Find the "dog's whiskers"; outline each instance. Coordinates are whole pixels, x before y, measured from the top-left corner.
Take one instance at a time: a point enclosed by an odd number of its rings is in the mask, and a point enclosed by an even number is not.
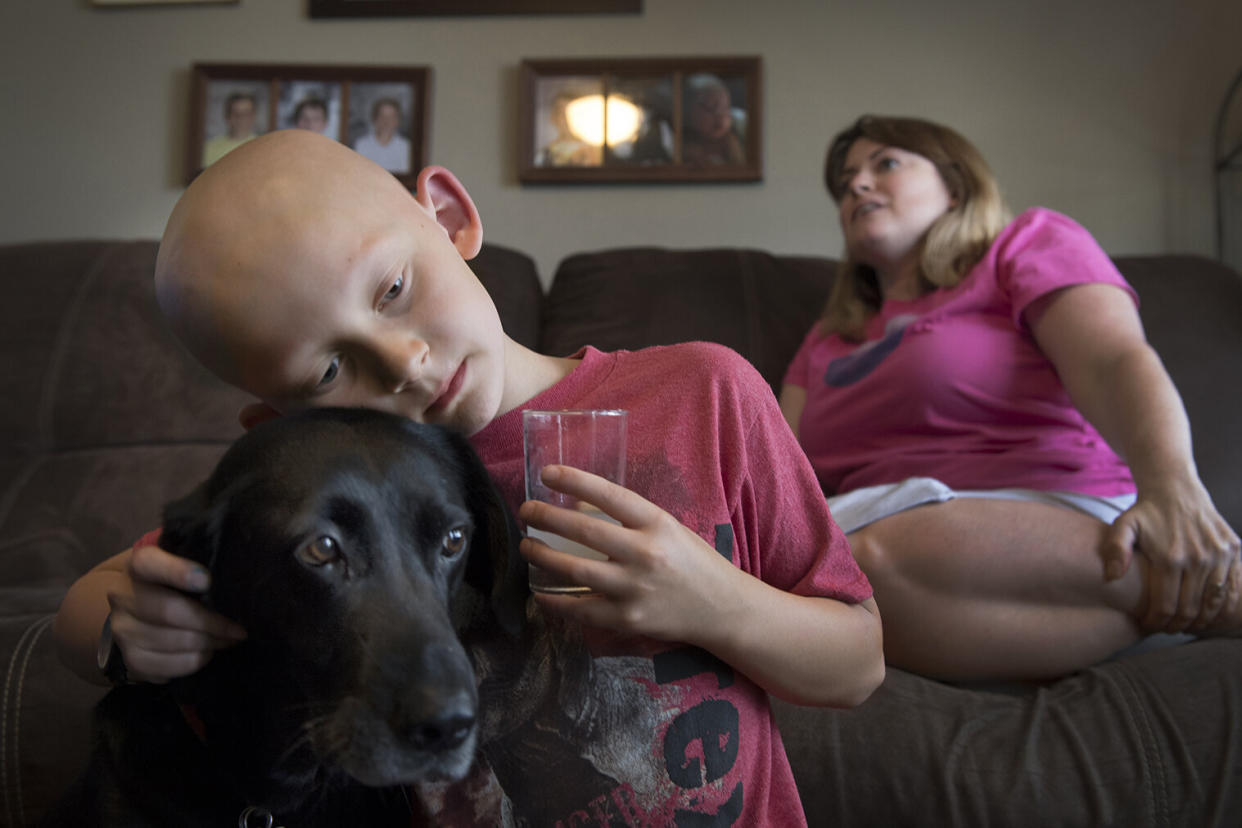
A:
[[[307,718],[298,729],[292,741],[276,759],[276,766],[284,766],[300,750],[311,745],[317,741],[316,736],[330,731],[327,725],[332,711],[329,711]],[[288,709],[296,712],[299,707],[311,710],[322,708],[322,704],[306,703],[292,706]],[[335,753],[335,749],[330,752]]]

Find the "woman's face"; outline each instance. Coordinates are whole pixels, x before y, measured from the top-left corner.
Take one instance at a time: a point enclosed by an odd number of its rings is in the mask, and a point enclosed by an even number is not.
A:
[[[855,260],[879,268],[900,260],[914,252],[933,223],[956,203],[935,166],[925,157],[899,148],[882,145],[862,136],[850,148],[836,185],[840,193],[839,216],[848,251]]]

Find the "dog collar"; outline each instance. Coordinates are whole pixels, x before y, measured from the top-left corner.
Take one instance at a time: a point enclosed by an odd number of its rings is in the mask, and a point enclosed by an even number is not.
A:
[[[274,818],[270,811],[252,806],[248,806],[239,814],[238,828],[284,828],[274,824]]]
[[[285,828],[275,824],[275,818],[271,811],[257,806],[247,805],[239,814],[237,826],[241,828]],[[198,714],[196,706],[185,703],[178,703],[178,707],[183,719],[188,727],[202,743],[206,744],[206,731],[205,726]]]

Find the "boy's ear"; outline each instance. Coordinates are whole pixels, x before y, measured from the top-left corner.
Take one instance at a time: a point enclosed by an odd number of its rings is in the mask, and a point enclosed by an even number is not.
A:
[[[280,412],[267,403],[259,401],[247,404],[238,412],[238,421],[245,430],[249,431],[261,424],[270,420],[276,419],[282,416]]]
[[[480,216],[472,200],[464,187],[451,172],[441,166],[430,166],[423,169],[417,177],[416,200],[433,214],[463,258],[468,261],[478,254],[482,243],[482,228]]]

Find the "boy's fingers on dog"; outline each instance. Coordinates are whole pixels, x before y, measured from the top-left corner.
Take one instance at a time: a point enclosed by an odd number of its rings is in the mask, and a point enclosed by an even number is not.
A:
[[[209,662],[213,654],[213,650],[201,650],[169,654],[135,647],[124,653],[128,677],[132,680],[154,683],[165,683],[171,679],[189,675],[199,670]]]
[[[147,627],[142,633],[140,640],[128,638],[124,639],[114,630],[121,644],[123,651],[142,652],[164,656],[179,656],[185,654],[210,652],[223,647],[225,640],[201,631],[162,627],[158,628]]]
[[[136,547],[128,560],[129,573],[132,579],[170,586],[180,590],[198,593],[206,592],[210,585],[210,575],[199,563],[171,554],[157,546]]]
[[[138,589],[133,594],[119,593],[108,593],[108,600],[113,612],[113,629],[118,635],[137,634],[140,626],[150,628],[169,628],[207,634],[236,642],[247,637],[244,629],[234,621],[205,607],[200,601],[168,588],[149,585]]]

